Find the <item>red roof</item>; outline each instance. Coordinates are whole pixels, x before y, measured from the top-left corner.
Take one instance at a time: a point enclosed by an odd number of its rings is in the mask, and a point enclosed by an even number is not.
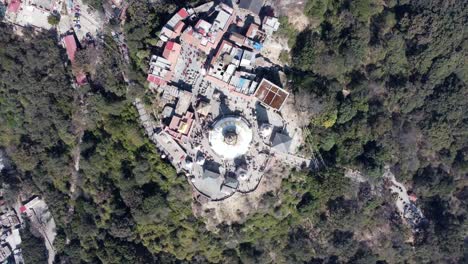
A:
[[[276,109],[276,110],[280,110],[289,95],[289,93],[280,87],[276,85],[270,81],[265,79],[262,79],[255,93],[255,95],[260,101],[269,106]]]
[[[26,206],[22,206],[19,208],[21,213],[27,212],[25,211],[27,210]]]
[[[181,51],[181,45],[172,41],[167,42],[167,43],[163,52],[163,57],[168,60],[171,64],[171,69],[172,71],[175,66],[175,65],[177,62],[179,55]]]
[[[169,50],[169,51],[173,50],[175,42],[171,41],[169,41],[166,45],[165,49]]]
[[[165,82],[163,79],[157,76],[150,74],[149,74],[147,78],[148,81],[153,83],[157,85],[159,85]]]
[[[177,14],[184,19],[189,16],[189,15],[185,8],[181,8],[178,12]]]
[[[20,0],[12,0],[8,6],[7,11],[10,12],[14,13],[18,12],[19,8],[20,8],[21,2]]]
[[[169,125],[169,128],[172,130],[176,130],[178,129],[181,118],[176,116],[173,116],[173,117]]]
[[[77,49],[77,45],[75,39],[73,35],[68,35],[63,38],[67,52],[69,60],[73,63],[75,58],[75,56]]]

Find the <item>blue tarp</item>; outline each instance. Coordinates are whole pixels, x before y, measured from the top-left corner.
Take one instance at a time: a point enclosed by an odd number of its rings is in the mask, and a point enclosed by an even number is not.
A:
[[[242,78],[239,78],[239,81],[237,87],[241,88],[241,86],[242,88],[246,80]]]
[[[256,49],[257,50],[261,50],[263,46],[261,43],[255,42],[253,46],[255,50]]]

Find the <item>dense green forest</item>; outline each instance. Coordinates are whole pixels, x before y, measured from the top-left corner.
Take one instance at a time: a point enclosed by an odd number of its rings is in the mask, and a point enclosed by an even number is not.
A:
[[[23,258],[26,263],[32,263],[43,264],[47,263],[48,257],[46,248],[43,239],[37,237],[30,232],[29,227],[30,223],[26,221],[26,227],[20,232],[21,238],[21,246],[23,249]]]
[[[309,0],[304,13],[318,24],[301,32],[292,31],[284,17],[281,33],[290,39],[289,65],[285,69],[300,108],[313,114],[309,128],[312,134],[308,142],[323,155],[327,168],[312,173],[295,171],[285,176],[280,191],[265,194],[260,201],[260,209],[243,223],[218,226],[218,232],[207,231],[204,221],[193,216],[191,189],[184,176],[177,175],[170,165],[161,160],[155,148],[144,135],[131,102],[136,94],[143,96],[148,55],[155,47],[158,31],[171,14],[189,1],[148,2],[137,0],[129,7],[125,31],[132,62],[127,70],[116,54],[116,44],[106,37],[108,45],[99,46],[99,62],[90,74],[90,84],[77,89],[72,86],[72,70],[67,62],[65,50],[56,44],[57,33],[53,31],[36,32],[28,28],[20,38],[11,27],[0,23],[0,143],[15,165],[18,175],[2,179],[14,189],[28,188],[43,196],[51,209],[58,226],[56,243],[58,263],[459,263],[466,262],[466,224],[468,192],[466,181],[468,170],[468,117],[464,111],[468,104],[468,76],[466,49],[467,4],[462,1],[435,1]],[[390,165],[399,180],[405,182],[419,198],[418,202],[429,221],[413,245],[405,242],[410,230],[397,214],[391,196],[383,190],[372,190],[381,182],[384,165]],[[78,130],[83,132],[79,152],[81,156],[77,198],[68,196],[73,168],[73,153],[79,142]],[[343,176],[346,168],[359,169],[368,181],[358,184]],[[125,68],[133,82],[130,90],[119,72]],[[80,112],[83,103],[87,111]]]

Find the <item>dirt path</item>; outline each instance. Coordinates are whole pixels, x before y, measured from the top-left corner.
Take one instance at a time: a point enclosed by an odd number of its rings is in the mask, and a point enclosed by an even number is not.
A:
[[[385,172],[384,173],[383,177],[389,179],[393,185],[390,186],[390,190],[392,193],[396,193],[398,195],[398,199],[396,201],[396,205],[400,213],[403,214],[404,212],[404,205],[410,203],[410,201],[406,187],[401,183],[396,180],[395,175],[391,172],[389,168],[387,167]]]
[[[77,191],[77,185],[80,180],[79,170],[80,168],[81,146],[82,140],[86,126],[86,122],[85,118],[87,110],[86,109],[86,105],[84,95],[77,90],[74,100],[74,105],[78,107],[72,116],[72,121],[73,135],[75,135],[75,144],[71,152],[73,162],[71,170],[69,194],[72,202],[69,203],[68,213],[67,218],[67,222],[70,221],[74,211],[74,201],[78,198],[79,194]]]

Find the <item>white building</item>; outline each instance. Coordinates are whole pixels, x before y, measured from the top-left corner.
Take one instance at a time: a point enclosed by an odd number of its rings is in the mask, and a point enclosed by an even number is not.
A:
[[[267,35],[271,35],[279,29],[280,24],[278,19],[279,18],[266,16],[263,21],[262,28],[266,33]]]
[[[254,65],[255,55],[252,51],[244,50],[244,51],[241,62],[240,61],[240,66],[243,67],[250,68]]]

